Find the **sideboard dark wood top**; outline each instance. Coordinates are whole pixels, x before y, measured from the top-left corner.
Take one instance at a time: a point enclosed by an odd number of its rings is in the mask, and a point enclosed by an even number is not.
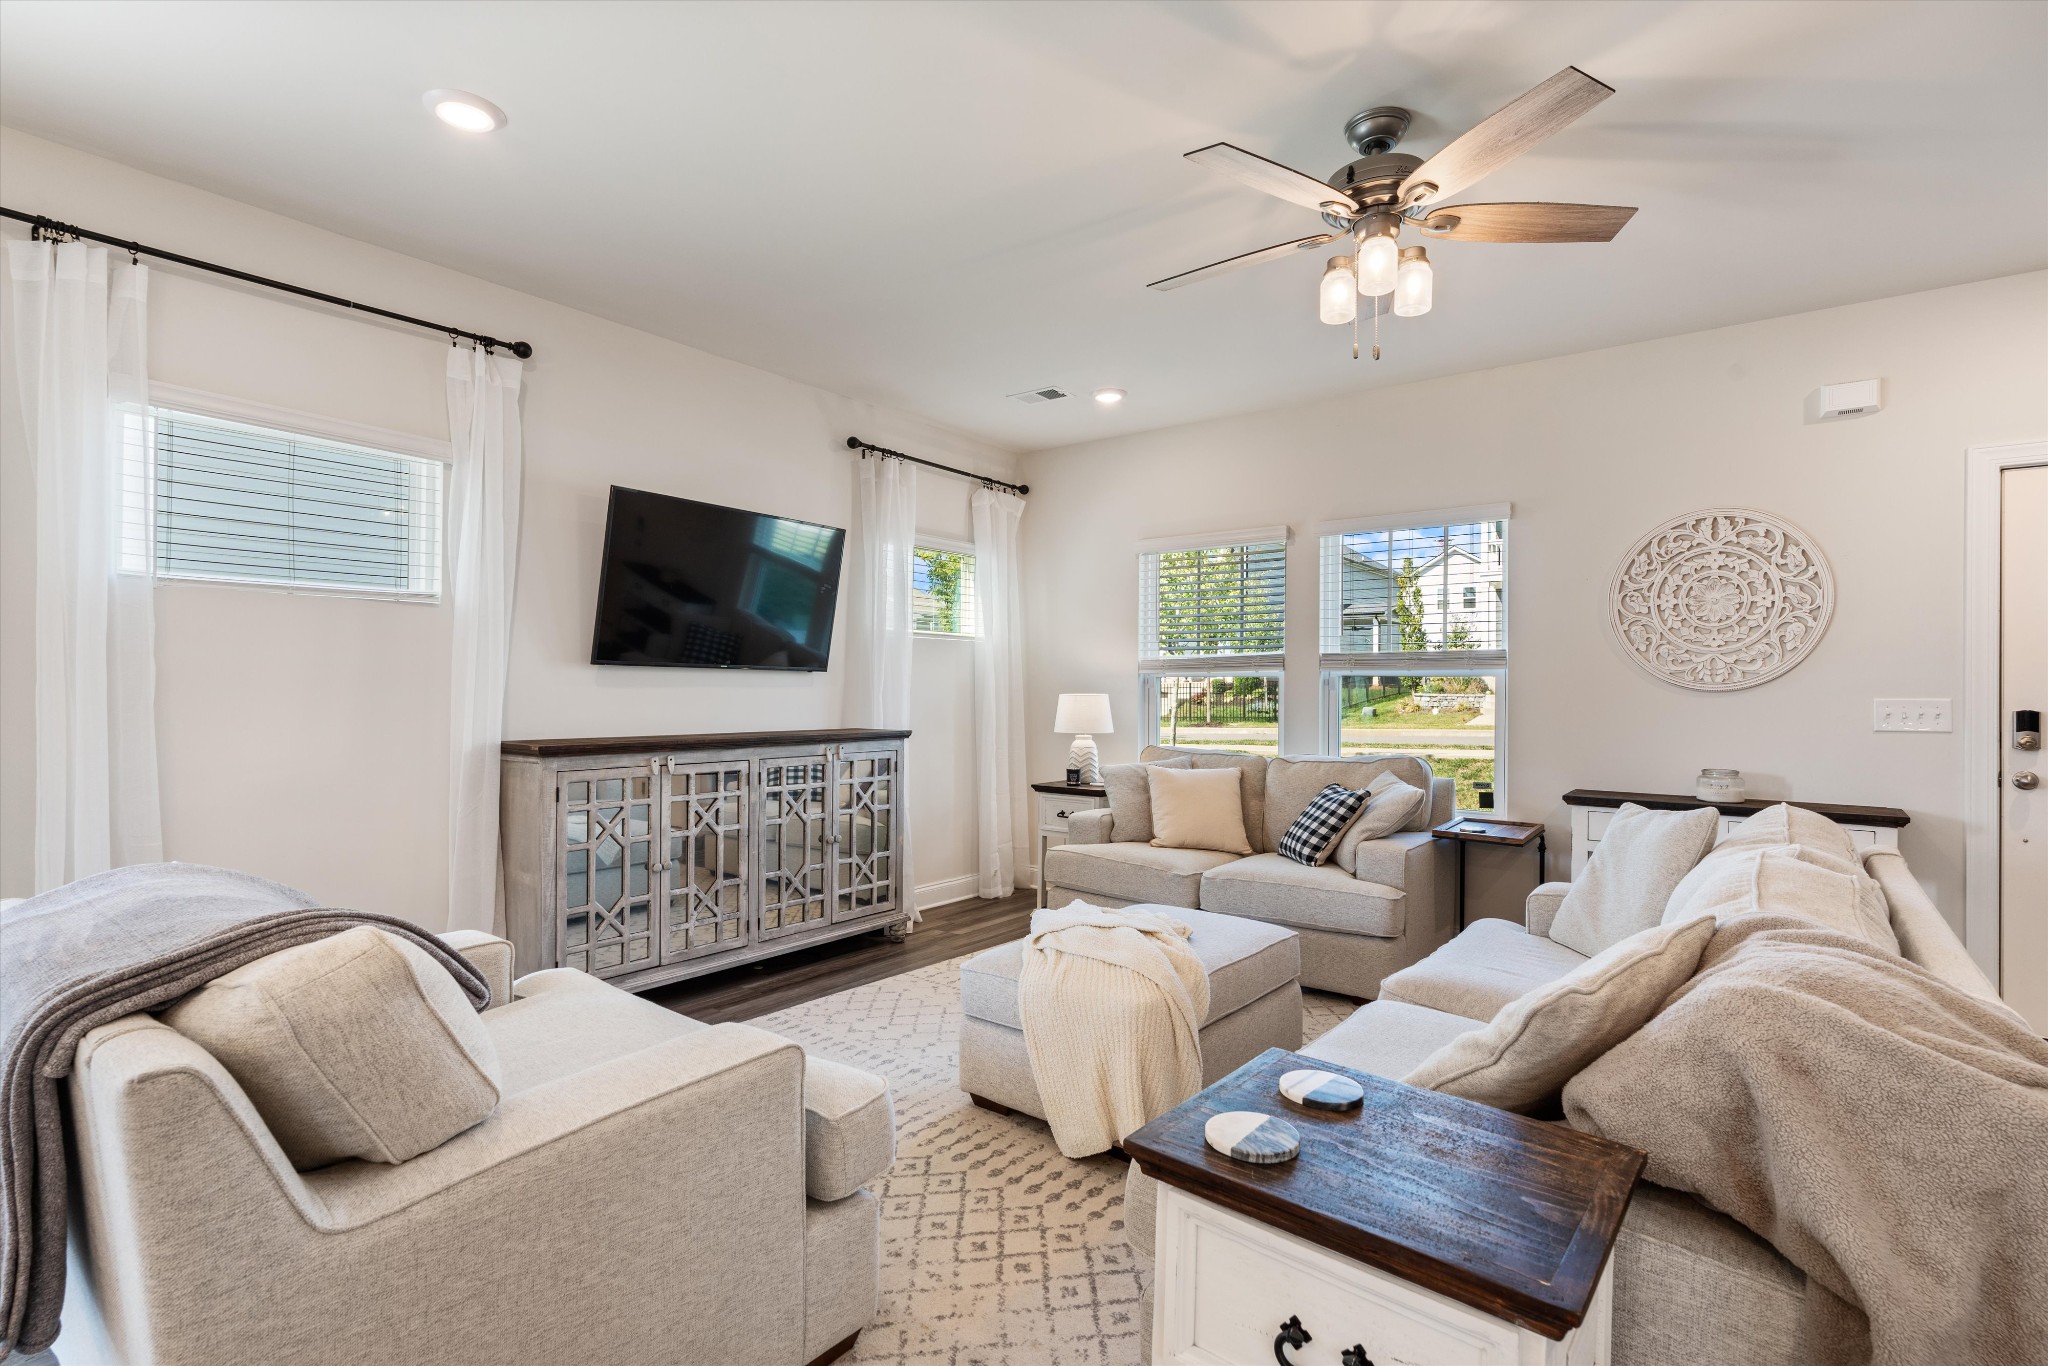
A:
[[[1313,1242],[1322,1247],[1556,1340],[1583,1322],[1646,1155],[1611,1141],[1277,1049],[1270,1050],[1123,1140],[1123,1146],[1147,1173],[1175,1187]],[[1214,1152],[1204,1143],[1203,1126],[1214,1114],[1235,1109],[1283,1115],[1302,1133],[1299,1157],[1276,1165],[1249,1165]],[[1278,1096],[1277,1078],[1294,1068],[1317,1068],[1351,1076],[1367,1091],[1363,1108],[1348,1115],[1305,1109]]]
[[[1610,808],[1629,803],[1655,810],[1688,810],[1711,806],[1728,815],[1752,815],[1778,804],[1787,804],[1809,810],[1842,824],[1896,828],[1908,825],[1911,817],[1900,808],[1846,805],[1784,799],[1731,802],[1706,802],[1690,796],[1616,791],[1576,789],[1564,794],[1562,799],[1567,805]]]
[[[815,730],[623,737],[592,737],[504,741],[501,746],[502,754],[526,757],[579,757],[659,750],[703,750],[808,744],[840,744],[908,738],[910,730],[872,729],[825,729]]]

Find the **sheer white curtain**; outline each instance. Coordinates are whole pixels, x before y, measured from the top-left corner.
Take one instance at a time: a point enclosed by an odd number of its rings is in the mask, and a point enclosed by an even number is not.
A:
[[[453,463],[450,487],[454,513],[450,563],[454,617],[451,713],[449,929],[496,930],[501,900],[499,841],[500,758],[521,499],[522,446],[518,399],[523,368],[515,357],[451,347],[446,375]]]
[[[985,487],[972,495],[976,588],[981,633],[976,642],[974,715],[978,789],[977,828],[978,893],[983,897],[1007,896],[1015,890],[1017,874],[1015,822],[1016,789],[1024,771],[1023,754],[1021,591],[1018,562],[1018,528],[1025,502],[1020,496]]]
[[[146,476],[146,267],[108,258],[108,250],[83,243],[8,242],[12,321],[8,363],[19,400],[35,478],[35,885],[37,892],[116,866],[163,858],[154,715],[153,613],[146,513],[124,527],[124,477],[141,493]],[[124,530],[132,539],[133,572],[122,572]]]
[[[899,458],[875,457],[858,461],[856,511],[861,544],[849,596],[852,619],[846,632],[848,671],[844,709],[848,724],[855,726],[906,729],[911,723],[911,559],[915,535],[916,481],[915,468]]]

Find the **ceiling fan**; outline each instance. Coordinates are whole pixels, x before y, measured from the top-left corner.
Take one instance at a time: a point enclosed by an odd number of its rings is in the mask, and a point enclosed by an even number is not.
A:
[[[1359,295],[1373,297],[1376,325],[1379,299],[1391,293],[1396,316],[1420,316],[1432,307],[1433,274],[1425,245],[1400,246],[1403,227],[1427,239],[1474,242],[1603,242],[1611,240],[1637,211],[1633,207],[1548,203],[1441,203],[1559,131],[1615,92],[1611,87],[1570,66],[1494,113],[1428,159],[1393,151],[1412,121],[1409,110],[1391,105],[1367,109],[1347,121],[1345,138],[1360,156],[1323,181],[1225,142],[1186,153],[1186,159],[1315,212],[1334,230],[1270,246],[1152,282],[1148,288],[1166,291],[1349,237],[1355,240],[1355,254],[1338,254],[1327,262],[1320,290],[1320,316],[1325,323],[1354,325],[1354,357]]]

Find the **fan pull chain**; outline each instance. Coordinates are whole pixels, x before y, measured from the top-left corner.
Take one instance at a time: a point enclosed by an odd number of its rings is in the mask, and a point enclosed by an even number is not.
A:
[[[1379,343],[1379,329],[1380,315],[1379,296],[1375,295],[1374,300],[1374,316],[1372,357],[1377,363],[1381,358],[1381,349]]]
[[[1353,358],[1355,362],[1360,356],[1358,321],[1358,311],[1354,306],[1353,327]]]

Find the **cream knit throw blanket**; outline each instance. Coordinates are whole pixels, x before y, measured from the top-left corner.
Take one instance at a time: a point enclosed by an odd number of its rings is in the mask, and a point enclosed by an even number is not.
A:
[[[1203,1085],[1199,1029],[1210,1003],[1207,973],[1188,943],[1191,927],[1158,910],[1139,908],[1106,909],[1077,902],[1061,908],[1035,911],[1025,945],[1019,980],[1019,1009],[1034,1080],[1058,1148],[1069,1159],[1104,1152],[1153,1118],[1194,1095]]]

